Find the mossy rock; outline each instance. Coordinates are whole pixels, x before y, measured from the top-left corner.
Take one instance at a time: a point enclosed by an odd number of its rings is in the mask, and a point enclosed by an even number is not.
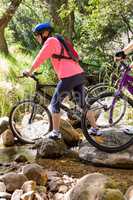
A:
[[[105,188],[106,188],[109,189],[107,188],[114,189],[118,188],[119,183],[118,183],[114,180],[112,178],[108,178],[108,182],[106,183],[105,184]]]
[[[119,189],[105,189],[102,195],[102,198],[100,199],[105,200],[125,200],[124,196]]]

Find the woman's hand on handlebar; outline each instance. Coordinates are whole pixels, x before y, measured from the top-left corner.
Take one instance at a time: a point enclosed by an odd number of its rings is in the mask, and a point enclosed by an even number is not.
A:
[[[27,77],[31,77],[33,72],[30,70],[27,69],[23,71],[23,76]]]
[[[124,51],[122,49],[121,51],[117,51],[114,56],[114,61],[116,62],[117,61],[121,61],[126,59],[126,55]]]

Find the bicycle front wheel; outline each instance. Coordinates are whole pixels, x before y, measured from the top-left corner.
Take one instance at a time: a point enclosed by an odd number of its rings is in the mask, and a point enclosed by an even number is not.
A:
[[[98,98],[92,99],[91,105],[88,107],[87,105],[83,113],[82,123],[82,127],[84,135],[89,142],[94,146],[100,150],[110,153],[121,151],[125,149],[130,146],[133,142],[133,134],[129,134],[125,133],[124,129],[128,127],[128,126],[133,127],[133,117],[132,119],[133,113],[133,108],[131,103],[123,96],[118,97],[115,101],[115,103],[112,115],[113,120],[111,124],[109,122],[110,114],[114,97],[113,93],[109,92],[111,93],[105,93],[101,94]],[[99,126],[102,133],[102,135],[100,136],[96,136],[89,134],[89,129],[90,127],[88,115],[89,112],[93,112],[95,116],[97,126]]]
[[[9,121],[10,127],[15,136],[21,141],[27,143],[34,143],[35,141],[36,140],[43,137],[51,130],[52,130],[52,119],[51,114],[47,108],[47,107],[41,105],[30,100],[23,100],[25,101],[18,102],[12,109],[10,114]]]

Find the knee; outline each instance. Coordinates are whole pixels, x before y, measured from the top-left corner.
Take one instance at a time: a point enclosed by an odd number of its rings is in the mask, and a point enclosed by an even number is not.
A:
[[[51,109],[52,113],[60,113],[60,107],[59,103],[52,103],[51,105]]]

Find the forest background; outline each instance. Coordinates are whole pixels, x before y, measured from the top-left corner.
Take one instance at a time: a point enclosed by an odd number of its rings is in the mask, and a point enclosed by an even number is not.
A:
[[[79,53],[81,60],[81,65],[89,76],[93,73],[98,74],[98,81],[104,80],[110,82],[111,78],[110,74],[116,70],[116,74],[118,69],[113,69],[113,57],[115,52],[125,46],[133,39],[133,0],[54,0],[1,0],[0,3],[0,100],[0,116],[8,115],[12,106],[16,101],[32,94],[34,90],[34,84],[30,79],[18,80],[16,77],[20,74],[22,70],[30,67],[37,53],[41,47],[35,41],[31,30],[36,24],[49,21],[53,24],[55,33],[60,33],[72,40],[76,49]],[[52,69],[50,62],[49,61],[44,63],[40,69],[43,73],[39,80],[45,82],[56,82],[57,78]]]

